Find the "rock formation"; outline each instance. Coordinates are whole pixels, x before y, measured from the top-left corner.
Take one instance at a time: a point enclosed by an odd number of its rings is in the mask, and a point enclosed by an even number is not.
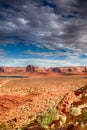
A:
[[[47,69],[53,72],[66,73],[86,73],[87,71],[87,67],[56,67],[52,68],[49,68]]]
[[[35,72],[44,73],[46,73],[46,68],[44,67],[35,67]]]
[[[4,72],[4,71],[3,67],[0,67],[0,72]]]
[[[46,68],[44,67],[36,67],[32,65],[28,65],[26,68],[26,72],[35,72],[42,73],[46,73]]]
[[[26,72],[34,72],[35,70],[35,66],[31,65],[28,65],[26,68]]]
[[[0,72],[7,73],[20,73],[25,72],[25,68],[23,67],[0,67]]]
[[[45,67],[38,67],[31,65],[26,66],[28,67],[0,67],[0,73],[20,73],[18,74],[25,72],[30,72],[45,73],[50,73],[50,72],[54,73],[67,74],[86,74],[87,72],[87,67],[86,66],[84,67],[51,67],[46,69]]]
[[[58,110],[64,113],[66,113],[69,109],[73,103],[78,101],[76,96],[73,92],[69,92],[63,99],[59,104],[57,108]]]

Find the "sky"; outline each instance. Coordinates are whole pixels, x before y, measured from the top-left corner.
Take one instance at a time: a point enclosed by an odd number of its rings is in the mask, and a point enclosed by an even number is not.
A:
[[[87,66],[87,0],[0,0],[0,66],[24,67],[30,64],[37,66],[51,67],[70,66]]]

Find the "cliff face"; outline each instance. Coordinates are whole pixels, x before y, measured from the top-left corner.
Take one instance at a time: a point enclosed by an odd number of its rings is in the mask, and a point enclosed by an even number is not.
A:
[[[67,73],[86,73],[87,71],[87,67],[55,67],[57,68],[53,68],[47,69],[53,72]]]
[[[46,69],[45,67],[36,67],[32,65],[28,65],[26,68],[26,72],[38,72],[47,73],[51,72],[62,73],[86,73],[87,71],[87,67],[55,67]]]
[[[44,67],[35,67],[35,72],[44,73],[46,73],[46,68]]]
[[[0,72],[4,72],[4,71],[3,67],[0,67]]]
[[[25,72],[25,68],[23,67],[16,67],[18,68],[14,67],[0,67],[0,72],[7,73],[20,73]]]
[[[26,72],[35,72],[42,73],[46,73],[46,68],[44,67],[36,67],[32,65],[28,65],[26,68]]]
[[[35,70],[35,66],[31,65],[28,65],[26,68],[26,72],[34,72]]]
[[[54,73],[67,74],[76,74],[87,73],[87,67],[55,67],[51,68],[53,67],[47,69],[44,67],[38,67],[31,65],[26,66],[28,67],[0,67],[0,73],[9,73],[13,74],[17,73],[20,74],[26,72],[30,72],[45,73],[52,73],[50,72]]]

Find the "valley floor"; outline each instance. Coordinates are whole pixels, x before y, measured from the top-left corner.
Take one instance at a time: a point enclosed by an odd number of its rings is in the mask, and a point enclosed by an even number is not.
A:
[[[87,83],[87,79],[86,75],[76,76],[65,76],[47,77],[35,77],[17,78],[12,78],[6,77],[8,78],[1,77],[0,80],[0,120],[1,122],[15,124],[15,127],[20,127],[35,118],[42,113],[47,110],[52,108],[54,106],[58,106],[56,105],[60,102],[64,95],[71,91],[74,91],[86,85]],[[36,128],[32,129],[30,130],[36,130]],[[39,128],[37,129],[39,130]]]

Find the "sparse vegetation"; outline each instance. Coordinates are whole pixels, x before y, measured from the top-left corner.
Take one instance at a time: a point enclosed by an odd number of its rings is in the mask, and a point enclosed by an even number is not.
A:
[[[87,122],[87,110],[83,110],[85,111],[82,111],[82,120],[83,122]]]
[[[28,130],[28,125],[26,125],[22,127],[21,130]]]
[[[52,109],[46,112],[42,115],[39,117],[38,116],[38,121],[41,125],[43,128],[47,127],[51,122],[57,119],[57,111],[55,107],[52,108]]]
[[[72,107],[71,110],[71,114],[72,116],[76,116],[81,115],[81,109],[78,107]]]
[[[41,128],[41,127],[46,128],[53,122],[55,123],[48,127],[55,130],[55,128],[64,127],[68,126],[71,121],[74,125],[74,128],[78,126],[78,125],[81,126],[85,126],[85,122],[87,122],[87,110],[80,110],[78,107],[78,105],[82,104],[84,99],[84,103],[86,103],[87,101],[87,97],[86,99],[87,93],[87,85],[85,85],[85,90],[83,86],[82,91],[84,91],[81,95],[81,101],[77,103],[77,106],[73,105],[69,112],[69,114],[66,113],[62,114],[60,114],[60,118],[57,118],[58,113],[56,109],[57,108],[55,108],[50,109],[53,106],[53,105],[57,105],[58,102],[62,99],[63,99],[64,94],[70,91],[71,89],[74,93],[76,89],[77,89],[84,85],[86,82],[87,84],[87,79],[81,76],[69,76],[65,77],[56,77],[46,78],[40,77],[42,78],[37,77],[37,78],[13,79],[2,87],[0,89],[0,93],[3,95],[7,94],[7,96],[10,95],[17,95],[18,97],[19,93],[21,96],[17,98],[21,98],[20,99],[18,103],[17,103],[17,99],[16,100],[12,100],[15,98],[7,98],[7,101],[6,99],[6,95],[3,102],[6,100],[8,105],[8,109],[10,110],[11,102],[16,106],[16,102],[18,105],[17,108],[13,109],[13,113],[10,113],[9,110],[7,114],[6,112],[6,120],[8,120],[8,117],[11,117],[11,115],[13,120],[14,118],[14,114],[15,116],[17,115],[18,120],[14,122],[17,124],[17,126],[14,126],[14,124],[6,124],[0,125],[0,130],[27,130],[31,128],[31,127],[35,125],[35,122],[32,121],[37,119],[33,118],[44,111],[46,112],[42,114],[38,118],[37,126]],[[76,130],[86,130],[85,127],[84,128],[84,129],[81,127],[78,129],[74,129]],[[18,123],[22,124],[18,127]],[[2,111],[5,110],[6,111],[6,106],[5,109],[2,109]],[[24,121],[25,121],[25,125],[23,126]],[[20,102],[22,102],[21,106],[20,103]],[[49,108],[50,110],[46,111]],[[37,92],[38,90],[38,94],[37,96]],[[5,104],[1,106],[5,106]],[[32,114],[36,114],[35,116]],[[70,117],[69,119],[68,114]],[[19,129],[19,127],[20,127],[22,128]],[[62,94],[63,91],[63,96]],[[2,104],[2,99],[1,102]],[[39,94],[40,92],[40,96]],[[22,99],[21,97],[22,95]],[[26,97],[26,101],[25,99]]]
[[[9,128],[7,124],[1,122],[0,125],[0,130],[9,130]],[[11,130],[11,129],[10,128],[10,130]]]

